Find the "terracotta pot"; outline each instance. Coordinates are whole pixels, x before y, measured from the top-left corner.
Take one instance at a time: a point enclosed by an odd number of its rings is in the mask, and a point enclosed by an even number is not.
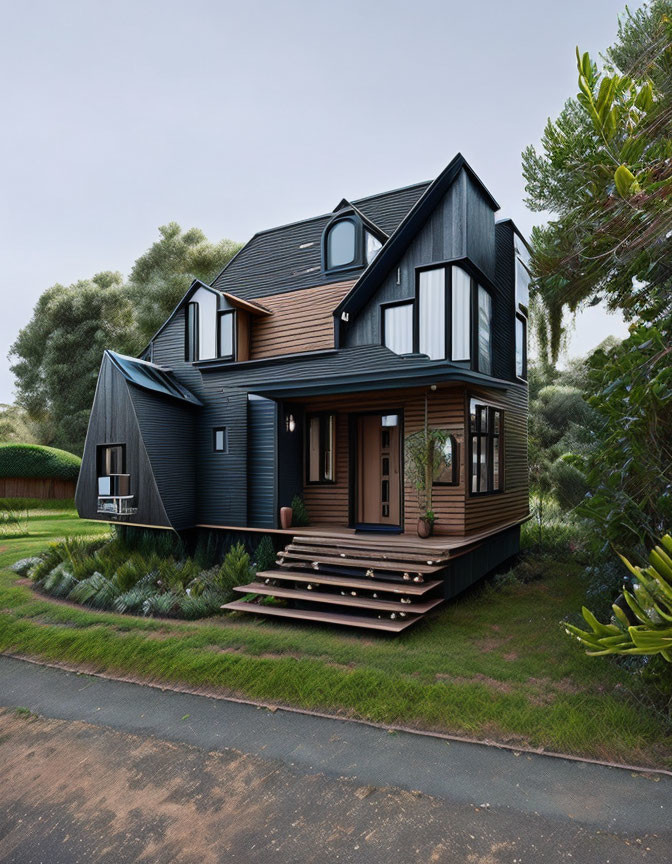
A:
[[[428,519],[424,517],[419,517],[417,524],[417,533],[420,538],[427,538],[432,535],[433,529],[433,520]]]
[[[287,530],[291,527],[292,521],[292,515],[293,515],[291,507],[280,507],[280,521],[282,530]]]

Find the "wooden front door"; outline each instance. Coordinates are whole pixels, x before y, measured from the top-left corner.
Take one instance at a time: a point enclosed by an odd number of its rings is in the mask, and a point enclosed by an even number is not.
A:
[[[400,414],[368,414],[357,417],[357,468],[356,523],[362,525],[378,525],[396,527],[400,525],[401,511]]]

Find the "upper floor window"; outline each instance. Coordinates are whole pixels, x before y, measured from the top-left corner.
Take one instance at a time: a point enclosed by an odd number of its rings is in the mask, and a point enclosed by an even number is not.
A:
[[[356,227],[353,219],[343,219],[333,224],[328,230],[326,241],[326,269],[336,269],[354,264],[357,254],[357,244]]]
[[[231,311],[218,312],[218,358],[233,358],[235,353],[235,341],[234,337],[235,321],[235,312]]]
[[[516,376],[520,378],[527,378],[527,321],[523,316],[517,315],[515,321],[515,366]]]
[[[185,355],[186,362],[193,362],[199,359],[199,304],[196,302],[191,302],[187,304],[186,313]]]
[[[413,311],[414,305],[412,301],[383,306],[382,310],[383,344],[398,355],[409,354],[413,352]]]
[[[366,244],[366,263],[369,264],[376,256],[382,247],[381,241],[370,232],[365,230]]]
[[[529,306],[530,261],[530,255],[527,246],[518,235],[514,233],[515,278],[516,311],[521,307],[526,311]]]
[[[486,289],[478,284],[478,294],[477,301],[478,305],[477,322],[477,340],[478,362],[478,371],[487,375],[492,375],[492,347],[491,340],[492,298]]]

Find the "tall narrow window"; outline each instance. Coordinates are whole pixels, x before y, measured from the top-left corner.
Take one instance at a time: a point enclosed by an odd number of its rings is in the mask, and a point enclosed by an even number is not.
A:
[[[491,334],[492,300],[487,290],[479,285],[478,288],[478,308],[477,315],[478,327],[477,340],[478,362],[478,371],[488,375],[492,375],[492,355]]]
[[[215,452],[228,453],[229,451],[229,446],[228,427],[220,427],[213,430],[213,448]]]
[[[516,316],[515,323],[515,358],[516,376],[520,378],[527,378],[527,321],[521,316]]]
[[[185,355],[186,362],[193,362],[199,359],[199,304],[195,302],[191,302],[187,304],[186,313]]]
[[[445,312],[446,295],[445,286],[445,268],[440,268],[429,270],[421,271],[419,277],[418,295],[419,311],[419,352],[425,354],[431,359],[442,359],[446,357]]]
[[[326,269],[332,269],[346,266],[354,262],[356,255],[356,230],[355,223],[350,219],[345,219],[335,223],[329,230],[326,242]]]
[[[529,252],[526,245],[518,235],[514,233],[515,275],[515,283],[516,309],[523,307],[526,311],[529,305],[530,261]]]
[[[321,414],[308,417],[307,424],[307,440],[306,455],[307,459],[306,474],[308,483],[333,483],[335,479],[335,424],[336,418],[334,414]]]
[[[234,358],[234,334],[235,314],[232,310],[218,313],[218,357],[223,358]]]
[[[458,481],[457,444],[456,439],[451,435],[447,435],[441,447],[440,453],[435,454],[433,484],[436,485],[456,485]]]
[[[409,354],[413,352],[413,303],[407,303],[384,307],[383,315],[384,345],[397,354]]]
[[[470,359],[471,307],[471,277],[460,267],[452,266],[452,343],[451,358],[455,361],[464,361]]]
[[[469,421],[471,457],[470,461],[471,469],[470,490],[473,494],[501,491],[501,460],[502,450],[501,446],[503,417],[501,410],[490,406],[480,404],[475,400],[471,400]]]

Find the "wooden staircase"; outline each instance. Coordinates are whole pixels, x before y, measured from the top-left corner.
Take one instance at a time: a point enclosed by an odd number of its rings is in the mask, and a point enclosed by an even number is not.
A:
[[[234,589],[246,597],[224,605],[224,609],[290,619],[304,620],[398,633],[414,624],[443,601],[441,589],[448,566],[448,552],[421,549],[413,541],[389,543],[384,536],[366,537],[359,536],[298,535],[278,555],[275,568],[257,574],[255,581]],[[265,598],[273,598],[282,604],[270,604]]]

